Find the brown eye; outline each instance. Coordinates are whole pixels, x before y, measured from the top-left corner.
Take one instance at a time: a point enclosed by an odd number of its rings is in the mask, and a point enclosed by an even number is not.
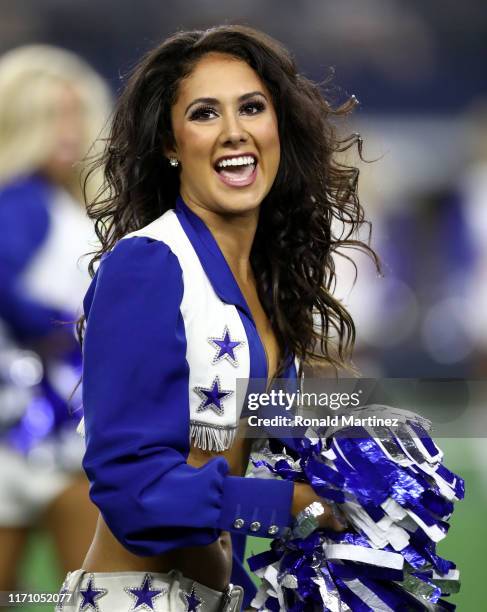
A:
[[[189,119],[190,121],[199,120],[206,120],[213,119],[216,115],[216,110],[211,107],[207,106],[203,106],[197,108],[191,112]]]
[[[240,111],[247,115],[253,115],[258,114],[265,110],[265,104],[260,101],[252,101],[248,102],[241,106]]]

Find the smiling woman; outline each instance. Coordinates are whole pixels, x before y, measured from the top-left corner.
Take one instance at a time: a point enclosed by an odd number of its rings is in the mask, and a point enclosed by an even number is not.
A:
[[[329,290],[334,278],[332,252],[341,246],[369,247],[351,237],[365,219],[357,197],[357,169],[340,165],[335,156],[360,141],[357,136],[339,141],[329,119],[352,111],[354,99],[334,111],[315,85],[299,74],[289,53],[268,36],[243,26],[221,26],[207,31],[179,32],[148,54],[132,74],[117,106],[105,153],[98,164],[105,168],[106,191],[87,206],[102,246],[91,260],[92,284],[86,296],[78,333],[84,346],[83,389],[86,438],[85,469],[91,483],[91,498],[101,511],[97,532],[82,568],[69,575],[65,585],[82,609],[115,610],[236,610],[249,605],[255,590],[241,566],[246,534],[274,538],[286,532],[303,510],[319,507],[318,525],[339,531],[345,528],[339,516],[305,483],[244,477],[250,454],[241,399],[236,394],[236,379],[264,379],[269,387],[278,375],[296,387],[301,363],[317,358],[336,365],[346,360],[354,338],[353,320]],[[343,231],[338,238],[332,231],[332,219],[340,221]],[[293,440],[285,440],[287,451],[293,453]]]
[[[277,118],[270,93],[258,75],[247,63],[227,54],[209,53],[199,61],[192,72],[181,84],[177,101],[171,112],[175,146],[166,153],[177,158],[181,164],[181,196],[195,210],[212,211],[217,214],[232,213],[257,215],[260,204],[268,194],[276,177],[280,159],[280,144]]]

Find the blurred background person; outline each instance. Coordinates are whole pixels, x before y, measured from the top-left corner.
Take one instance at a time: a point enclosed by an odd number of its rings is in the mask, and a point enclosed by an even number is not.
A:
[[[11,50],[0,58],[0,591],[18,588],[18,569],[30,531],[34,528],[48,529],[53,539],[61,573],[77,568],[84,558],[94,531],[96,514],[88,496],[88,486],[81,469],[83,442],[75,432],[80,416],[79,392],[69,399],[81,374],[81,355],[74,333],[73,323],[80,312],[81,301],[90,281],[86,266],[80,258],[94,247],[95,234],[83,207],[82,176],[87,154],[95,153],[92,143],[99,135],[108,111],[109,95],[102,79],[84,62],[69,52],[46,45],[32,45]],[[86,187],[89,193],[98,187],[95,177]]]

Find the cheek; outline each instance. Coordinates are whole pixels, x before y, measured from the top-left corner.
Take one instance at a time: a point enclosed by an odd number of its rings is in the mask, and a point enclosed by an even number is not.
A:
[[[213,140],[208,130],[202,130],[197,127],[188,126],[181,132],[179,140],[179,145],[181,153],[181,157],[185,160],[186,164],[198,163],[203,158],[207,160],[210,154]]]
[[[277,163],[279,162],[280,154],[280,142],[277,124],[274,120],[270,120],[261,126],[260,133],[260,139],[262,143],[265,147],[268,153],[274,157],[277,157]]]

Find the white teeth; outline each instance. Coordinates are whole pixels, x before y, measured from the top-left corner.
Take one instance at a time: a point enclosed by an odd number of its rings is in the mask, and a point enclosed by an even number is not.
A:
[[[223,168],[229,166],[234,166],[245,165],[256,164],[254,156],[238,156],[240,157],[228,158],[224,159],[217,163],[218,166]]]

